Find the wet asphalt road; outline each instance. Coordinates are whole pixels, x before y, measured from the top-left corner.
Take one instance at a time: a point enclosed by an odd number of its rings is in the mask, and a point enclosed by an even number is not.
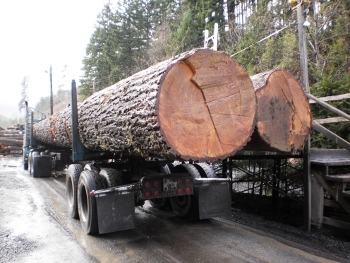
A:
[[[65,177],[37,179],[30,177],[27,171],[22,171],[20,158],[0,157],[0,262],[348,262],[346,259],[323,253],[312,248],[266,233],[251,230],[227,219],[215,219],[196,222],[187,222],[178,218],[170,211],[158,211],[147,205],[136,208],[136,229],[97,236],[86,236],[81,229],[79,220],[69,218],[66,210],[65,187]]]

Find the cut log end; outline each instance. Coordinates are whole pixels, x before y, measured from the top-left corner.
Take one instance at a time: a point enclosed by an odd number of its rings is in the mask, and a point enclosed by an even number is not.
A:
[[[280,151],[289,152],[297,151],[301,149],[311,129],[311,113],[308,101],[299,83],[286,71],[280,70],[270,72],[253,76],[252,78],[256,92],[257,104],[257,131],[263,141],[267,143],[271,147]],[[258,82],[260,86],[255,86]],[[255,145],[256,149],[260,148]],[[253,148],[251,144],[249,148]]]
[[[256,109],[254,89],[251,80],[243,68],[226,54],[209,50],[200,50],[191,56],[174,64],[163,77],[161,87],[158,91],[157,112],[161,131],[168,145],[174,154],[186,159],[206,160],[222,158],[232,155],[246,144],[253,132]]]

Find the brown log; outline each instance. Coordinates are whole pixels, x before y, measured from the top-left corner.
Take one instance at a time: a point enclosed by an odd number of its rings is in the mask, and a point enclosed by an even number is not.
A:
[[[20,133],[20,131],[18,130],[3,130],[1,131],[0,132],[0,136],[2,136],[6,134],[7,135],[11,135],[9,134],[15,135],[19,135]]]
[[[23,147],[24,146],[7,146],[8,149],[15,151],[22,151]]]
[[[14,154],[23,153],[23,148],[19,146],[0,146],[0,153],[7,154]]]
[[[226,54],[206,49],[199,49],[184,53],[176,57],[159,63],[93,95],[83,102],[78,109],[79,130],[80,138],[86,148],[96,151],[122,152],[127,154],[147,157],[151,156],[201,160],[214,160],[232,155],[246,144],[253,131],[256,111],[255,94],[251,81],[245,70],[235,61]],[[71,144],[70,121],[70,112],[65,110],[36,125],[34,129],[34,135],[39,141],[69,148]]]
[[[72,144],[71,137],[71,108],[67,106],[67,108],[59,112],[54,114],[48,118],[40,122],[35,124],[33,128],[33,137],[42,143],[62,147],[70,148]]]
[[[6,138],[0,138],[0,145],[5,146],[23,146],[23,140],[10,139]]]
[[[291,74],[284,70],[275,70],[258,74],[251,77],[256,94],[257,102],[256,127],[251,140],[243,150],[262,151],[271,151],[294,152],[301,150],[311,130],[311,113],[309,103],[301,86],[294,78]]]
[[[3,134],[1,135],[0,133],[0,138],[4,138],[15,139],[23,139],[23,135],[17,134]]]

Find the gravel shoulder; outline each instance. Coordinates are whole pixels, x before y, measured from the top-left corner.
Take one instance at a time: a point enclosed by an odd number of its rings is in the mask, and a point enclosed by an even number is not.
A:
[[[33,262],[92,262],[92,260],[70,235],[56,222],[55,218],[48,208],[42,195],[38,193],[30,180],[21,174],[21,162],[20,158],[0,157],[0,199],[2,204],[0,208],[0,262],[24,262],[28,263]]]

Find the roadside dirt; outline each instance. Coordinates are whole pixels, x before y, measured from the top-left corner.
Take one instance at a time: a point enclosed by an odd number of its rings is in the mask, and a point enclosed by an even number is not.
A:
[[[0,157],[0,164],[1,168],[0,175],[0,198],[1,202],[0,211],[0,262],[57,262],[57,257],[62,262],[92,262],[89,257],[77,244],[74,239],[55,222],[56,219],[53,213],[48,209],[42,196],[37,192],[30,179],[19,175],[16,169],[21,166],[20,158],[6,158]]]

